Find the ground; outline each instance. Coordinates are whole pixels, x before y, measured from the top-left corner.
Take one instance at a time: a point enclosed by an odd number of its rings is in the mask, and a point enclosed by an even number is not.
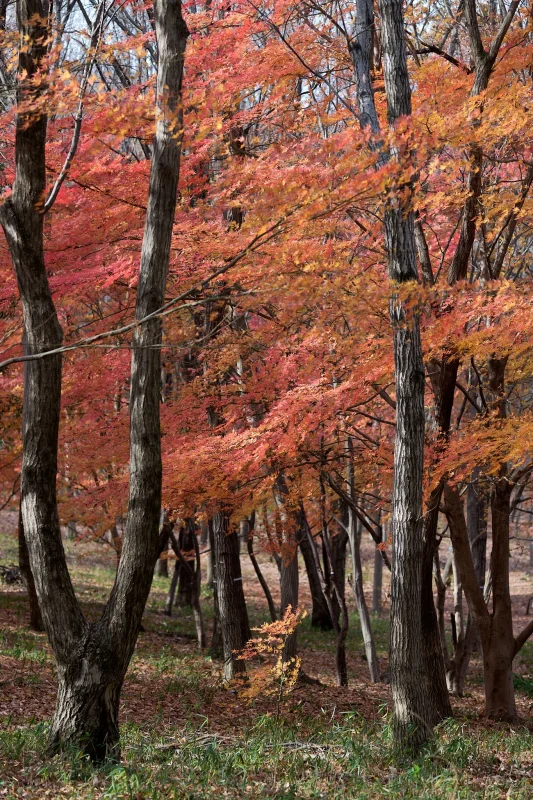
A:
[[[169,580],[156,577],[148,603],[142,632],[125,684],[121,709],[122,763],[95,769],[76,752],[49,760],[45,753],[47,723],[53,710],[56,690],[53,661],[44,635],[28,630],[26,597],[20,587],[0,586],[0,798],[163,798],[335,798],[513,798],[527,800],[533,797],[533,679],[533,646],[529,643],[515,665],[520,724],[511,727],[488,722],[480,717],[483,701],[479,665],[474,663],[466,698],[454,700],[454,717],[439,728],[432,743],[416,760],[399,759],[392,749],[389,686],[369,684],[357,616],[352,614],[348,643],[349,688],[334,687],[334,634],[312,631],[307,618],[298,632],[304,671],[321,683],[299,682],[285,699],[263,696],[248,704],[235,688],[222,686],[220,664],[197,651],[191,610],[179,608],[170,620],[161,613]],[[96,617],[114,579],[114,553],[103,544],[65,542],[77,594],[88,617]],[[266,605],[247,558],[243,553],[245,590],[254,626],[266,620]],[[519,625],[523,620],[532,583],[526,563],[515,555],[513,589]],[[16,539],[12,533],[0,534],[0,563],[16,562]],[[382,666],[386,671],[387,619],[373,619]],[[260,562],[276,597],[276,567],[263,555]],[[212,616],[212,596],[206,591],[201,601],[209,627]],[[302,582],[303,603],[308,602],[307,586]]]

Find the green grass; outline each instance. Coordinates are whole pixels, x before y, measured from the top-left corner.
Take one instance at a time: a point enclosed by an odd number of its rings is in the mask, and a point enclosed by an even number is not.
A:
[[[166,728],[156,731],[129,724],[122,727],[123,763],[94,768],[77,752],[49,760],[45,759],[46,727],[43,723],[0,734],[0,759],[21,764],[15,783],[0,777],[0,795],[15,798],[23,780],[36,797],[60,791],[62,796],[81,798],[175,798],[193,800],[203,798],[300,798],[304,800],[323,798],[427,798],[500,798],[529,799],[533,794],[531,738],[530,731],[518,729],[511,737],[500,731],[481,731],[475,736],[463,730],[462,724],[450,720],[438,730],[434,740],[416,760],[399,764],[392,751],[390,726],[386,718],[371,724],[354,712],[332,720],[330,711],[317,718],[302,717],[290,722],[260,715],[252,726],[237,729],[230,735],[214,736],[201,727]]]

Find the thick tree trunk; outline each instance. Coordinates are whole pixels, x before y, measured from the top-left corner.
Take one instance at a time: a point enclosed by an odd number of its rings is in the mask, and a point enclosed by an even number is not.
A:
[[[393,292],[390,303],[390,312],[393,334],[396,392],[396,428],[392,509],[393,549],[391,583],[390,671],[394,710],[394,732],[396,744],[400,747],[419,748],[431,734],[436,715],[432,699],[427,693],[424,679],[426,670],[422,626],[422,576],[423,562],[422,489],[424,450],[424,368],[418,315],[416,310],[407,310],[394,292],[394,285],[418,280],[413,217],[404,185],[401,200],[400,193],[392,200],[385,213],[385,235],[389,274]],[[407,67],[402,2],[398,0],[381,0],[383,60],[389,124],[394,124],[397,118],[411,115],[411,94]]]
[[[242,583],[238,535],[235,529],[229,530],[229,521],[227,515],[218,511],[213,518],[213,536],[215,547],[217,599],[224,660],[224,681],[231,681],[237,673],[245,673],[245,663],[235,658],[234,651],[242,649],[251,635]]]
[[[161,322],[156,316],[139,326],[134,337],[130,405],[130,492],[127,528],[115,584],[99,623],[86,623],[76,599],[63,550],[57,511],[56,486],[59,417],[61,396],[61,354],[41,355],[59,347],[62,336],[47,277],[43,249],[46,117],[38,110],[33,118],[18,114],[15,147],[16,172],[12,193],[0,207],[0,217],[14,266],[22,302],[28,354],[37,358],[28,361],[21,480],[21,513],[35,585],[46,631],[58,665],[59,689],[56,710],[50,729],[51,750],[76,745],[95,759],[118,756],[118,707],[121,688],[136,642],[158,552],[161,491],[160,427],[159,423]],[[184,51],[188,32],[182,18],[180,0],[156,0],[154,7],[159,54],[157,85],[158,112],[136,307],[136,319],[143,320],[163,306],[177,191],[182,123],[180,98]],[[48,17],[40,0],[18,0],[17,15],[20,34],[18,100],[39,109],[43,80],[32,82],[44,65],[48,34],[43,21]]]

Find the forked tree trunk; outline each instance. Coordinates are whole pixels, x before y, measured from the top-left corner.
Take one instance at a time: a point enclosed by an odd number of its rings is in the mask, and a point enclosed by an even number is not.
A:
[[[512,722],[516,716],[512,666],[514,658],[533,632],[533,623],[528,624],[516,638],[513,634],[511,601],[509,589],[509,526],[511,485],[504,474],[495,483],[491,500],[493,545],[491,560],[493,586],[493,609],[490,613],[480,588],[474,566],[462,504],[457,488],[445,486],[445,504],[454,550],[461,573],[462,581],[471,612],[475,615],[482,643],[485,690],[485,714],[490,718]]]
[[[17,115],[15,150],[15,179],[11,195],[0,207],[0,216],[16,274],[22,304],[29,356],[36,357],[27,362],[21,481],[21,512],[33,575],[45,627],[57,663],[59,688],[56,709],[50,729],[51,750],[76,745],[96,760],[119,755],[118,709],[121,687],[134,649],[158,553],[161,494],[161,467],[159,415],[161,322],[156,316],[137,327],[133,346],[130,408],[130,490],[127,529],[115,584],[100,621],[89,624],[83,616],[70,579],[62,543],[57,510],[56,487],[58,436],[61,394],[61,354],[42,355],[61,346],[62,335],[47,277],[43,248],[46,119],[39,98],[44,82],[36,77],[44,66],[48,36],[44,21],[47,15],[40,0],[17,0],[17,17],[20,35],[17,101],[37,109],[33,115]],[[182,130],[180,98],[184,51],[188,32],[182,17],[180,0],[155,0],[154,10],[159,53],[157,84],[158,111],[136,309],[136,320],[143,320],[163,305],[175,208]]]

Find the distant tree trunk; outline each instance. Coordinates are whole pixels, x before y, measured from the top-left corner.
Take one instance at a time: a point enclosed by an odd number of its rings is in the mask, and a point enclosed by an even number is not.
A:
[[[281,597],[281,616],[290,606],[293,612],[298,608],[299,596],[299,581],[298,558],[298,551],[295,543],[294,554],[287,560],[283,557],[282,562],[280,579]],[[287,637],[283,653],[283,660],[286,662],[297,657],[297,632],[296,630]]]
[[[39,632],[44,630],[43,622],[39,606],[38,599],[33,576],[30,565],[28,549],[24,534],[22,515],[19,509],[18,534],[18,543],[19,569],[28,594],[29,610],[29,625],[32,630]]]
[[[168,616],[172,616],[172,612],[175,594],[179,578],[179,575],[181,567],[180,561],[176,559],[176,561],[166,601],[164,614]]]
[[[334,506],[335,528],[334,535],[329,535],[329,540],[333,562],[326,570],[326,580],[328,580],[330,575],[334,575],[338,590],[343,598],[345,598],[346,568],[346,553],[348,541],[348,535],[347,531],[348,523],[348,513],[346,504],[339,505],[338,501],[334,501]],[[335,615],[339,620],[341,611],[339,603],[337,599],[336,592],[332,591],[333,606]],[[326,566],[329,562],[327,552],[328,551],[324,550],[324,563]],[[341,519],[337,521],[335,511],[340,512]]]
[[[210,518],[208,527],[209,545],[212,556],[213,596],[213,609],[214,615],[212,636],[209,651],[211,657],[218,660],[223,658],[223,648],[218,599],[216,557],[214,531],[214,519]]]
[[[180,528],[178,542],[181,553],[187,553],[185,560],[189,568],[180,571],[177,590],[176,605],[181,608],[193,606],[193,598],[194,586],[196,579],[194,568],[195,559],[194,552],[196,535],[194,529],[194,523],[191,519],[187,519],[184,526]]]
[[[277,479],[274,488],[274,496],[281,523],[282,539],[281,565],[280,570],[281,608],[282,617],[290,605],[293,612],[298,608],[299,594],[298,548],[297,541],[299,530],[297,515],[289,506],[289,494],[287,484],[284,476],[281,472]],[[286,662],[297,657],[297,629],[287,637],[283,652],[283,660]]]
[[[167,513],[162,509],[160,523],[160,543],[161,551],[155,567],[154,574],[160,577],[169,577],[168,568],[168,549],[169,535],[165,535],[167,530],[170,532],[173,528],[173,524],[169,524]]]
[[[253,545],[255,518],[255,512],[253,515],[253,525],[247,520],[245,520],[248,532],[246,538],[248,553],[256,574],[266,598],[269,610],[270,617],[273,622],[277,620],[277,615],[276,610],[270,590],[261,570],[254,552]]]
[[[154,574],[159,577],[164,577],[169,578],[168,563],[168,557],[162,558],[161,556],[156,563]],[[165,555],[167,555],[167,551],[165,551]]]
[[[479,470],[475,470],[467,490],[467,521],[468,535],[472,552],[474,567],[480,588],[483,590],[485,582],[486,568],[487,522],[487,506],[482,487],[479,482],[480,474]]]
[[[502,475],[494,483],[491,500],[493,546],[491,558],[491,567],[493,586],[493,610],[489,611],[475,571],[461,499],[456,488],[445,486],[445,505],[455,554],[460,571],[463,585],[471,612],[475,615],[482,643],[485,690],[485,714],[490,718],[511,721],[516,718],[512,665],[516,655],[533,632],[533,623],[528,624],[516,638],[513,634],[512,609],[509,587],[509,532],[510,498],[512,487],[506,475]]]
[[[382,612],[382,604],[383,562],[382,556],[380,551],[376,546],[374,554],[373,588],[372,595],[372,613],[380,616]],[[382,537],[386,542],[386,534]]]
[[[375,684],[381,680],[381,676],[370,618],[364,592],[363,575],[360,548],[361,528],[358,524],[352,509],[348,503],[345,503],[348,533],[352,561],[353,589],[357,606],[371,681]],[[354,500],[353,449],[351,439],[347,436],[345,444],[346,466],[346,492],[350,500]]]
[[[58,440],[61,394],[61,353],[38,356],[61,345],[62,335],[48,281],[43,249],[43,204],[46,181],[45,148],[47,122],[39,96],[46,81],[32,81],[42,70],[47,49],[46,12],[40,0],[18,0],[17,13],[20,36],[17,101],[37,110],[17,114],[15,145],[16,170],[12,193],[0,207],[0,217],[15,270],[22,304],[29,353],[38,357],[28,363],[26,416],[23,432],[23,455],[21,475],[21,509],[24,531],[44,625],[57,662],[58,690],[56,709],[50,728],[49,739],[51,751],[75,745],[97,760],[119,756],[118,710],[122,685],[136,642],[158,552],[161,481],[160,427],[159,423],[161,322],[156,316],[139,326],[134,336],[130,407],[130,492],[127,531],[114,587],[99,622],[87,623],[78,604],[67,567],[58,520],[56,490]],[[155,0],[154,7],[159,54],[157,82],[157,120],[136,306],[136,320],[143,320],[163,306],[179,171],[182,121],[180,98],[184,51],[188,32],[183,20],[179,0]]]
[[[189,573],[191,586],[191,603],[196,630],[199,650],[204,651],[206,644],[206,639],[200,602],[201,580],[201,573],[200,554],[198,542],[195,532],[194,523],[193,519],[187,519],[186,524],[187,532],[191,538],[191,542],[194,552],[195,557],[194,561],[187,560],[182,552],[179,542],[172,531],[170,533],[170,538],[173,550],[180,565],[180,572],[185,571]]]
[[[312,545],[310,544],[305,526],[300,523],[299,538],[299,545],[303,556],[307,574],[312,603],[311,626],[324,631],[333,629],[333,623],[328,608],[328,604],[324,594],[314,558]]]
[[[213,535],[215,547],[216,571],[216,584],[219,620],[223,645],[224,665],[224,681],[231,681],[237,673],[245,672],[245,663],[235,658],[234,651],[242,649],[251,635],[242,583],[238,535],[235,529],[229,530],[229,521],[226,514],[220,511],[213,516]]]

